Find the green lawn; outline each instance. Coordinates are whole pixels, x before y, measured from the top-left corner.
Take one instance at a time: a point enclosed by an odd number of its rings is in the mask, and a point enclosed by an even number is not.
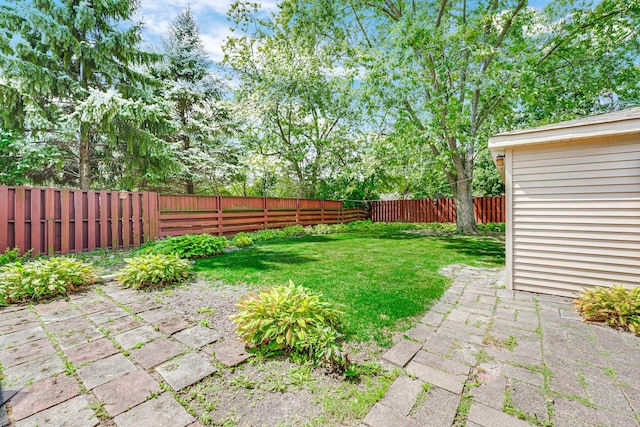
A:
[[[455,263],[483,266],[498,266],[504,264],[504,248],[502,243],[492,238],[453,236],[441,237],[393,232],[381,233],[350,233],[275,240],[264,243],[252,248],[212,258],[197,260],[196,270],[207,278],[234,284],[243,283],[267,286],[285,283],[289,280],[321,293],[345,313],[343,319],[344,329],[348,339],[366,341],[373,337],[379,344],[390,344],[390,332],[402,326],[402,320],[422,313],[443,294],[450,280],[436,273],[440,267]]]

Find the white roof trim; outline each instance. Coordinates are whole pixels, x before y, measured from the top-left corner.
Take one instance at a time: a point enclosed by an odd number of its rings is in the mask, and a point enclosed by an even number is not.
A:
[[[493,149],[509,147],[579,140],[610,136],[615,136],[640,133],[640,118],[634,118],[621,121],[604,122],[592,124],[578,124],[575,126],[550,129],[533,129],[521,131],[517,133],[495,135],[489,138],[489,148]]]

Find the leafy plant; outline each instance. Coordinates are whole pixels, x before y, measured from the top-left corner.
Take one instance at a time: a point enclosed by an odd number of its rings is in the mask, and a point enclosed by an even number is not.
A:
[[[145,244],[139,251],[139,253],[146,254],[153,254],[174,255],[184,259],[192,259],[203,258],[218,255],[227,247],[229,242],[227,238],[222,236],[214,236],[210,234],[189,234],[181,236],[171,237]]]
[[[503,221],[502,223],[494,223],[478,224],[478,227],[479,231],[486,232],[491,232],[504,233],[506,229],[506,225]]]
[[[330,226],[326,224],[318,224],[312,227],[312,234],[317,235],[322,235],[331,234],[332,231]]]
[[[339,343],[341,336],[338,330],[342,313],[331,307],[329,303],[321,300],[321,295],[313,292],[301,286],[295,286],[290,280],[288,285],[279,286],[264,290],[257,294],[250,293],[248,297],[242,298],[236,306],[241,312],[230,317],[237,326],[236,331],[248,346],[259,350],[265,355],[284,353],[302,355],[317,363],[326,363],[332,368],[338,370],[344,369],[348,364],[348,360]]]
[[[246,247],[251,246],[255,243],[254,242],[250,235],[246,233],[240,233],[236,235],[235,235],[232,242],[233,245],[239,247]]]
[[[9,303],[41,298],[65,293],[75,290],[79,287],[93,283],[96,273],[94,267],[72,258],[60,257],[41,260],[36,260],[26,263],[16,262],[0,267],[0,304],[5,305]]]
[[[155,287],[173,284],[181,283],[187,280],[190,275],[190,265],[189,261],[181,259],[175,255],[165,255],[143,254],[135,257],[126,259],[126,266],[117,273],[117,280],[125,286],[136,288]]]
[[[25,262],[28,260],[32,250],[27,251],[25,254],[21,255],[19,247],[9,248],[7,247],[4,253],[0,254],[0,266],[19,261],[21,262]]]
[[[303,226],[299,225],[294,225],[296,226],[288,226],[281,229],[283,237],[294,237],[303,236],[305,235],[305,231]]]
[[[622,286],[614,286],[610,288],[601,287],[585,290],[583,294],[573,303],[586,321],[595,321],[604,322],[610,326],[626,328],[640,337],[640,288],[626,289]]]

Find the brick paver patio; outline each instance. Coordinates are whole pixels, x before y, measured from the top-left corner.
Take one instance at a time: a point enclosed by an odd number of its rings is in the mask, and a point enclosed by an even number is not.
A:
[[[444,272],[456,277],[452,286],[412,330],[383,356],[387,363],[404,369],[382,400],[373,407],[362,423],[370,427],[435,426],[467,425],[516,427],[534,424],[564,426],[636,426],[640,417],[640,338],[602,326],[582,323],[567,299],[505,290],[500,272],[468,267],[452,267]],[[221,340],[216,331],[190,322],[156,303],[150,294],[120,288],[114,284],[31,307],[20,305],[0,309],[0,359],[4,374],[1,389],[0,426],[89,426],[103,425],[192,427],[199,424],[174,398],[173,393],[216,372],[213,361],[232,366],[248,358],[241,343]]]
[[[460,425],[494,427],[515,427],[531,425],[582,426],[638,426],[640,419],[640,339],[629,332],[619,332],[606,326],[582,323],[573,309],[570,299],[504,289],[504,272],[465,267],[450,267],[444,273],[455,277],[455,281],[443,297],[406,336],[382,357],[387,363],[405,369],[405,375],[399,376],[382,400],[374,406],[364,420],[364,425],[372,427],[435,426]]]
[[[227,363],[228,356],[223,354],[224,360],[214,360],[209,345],[213,343],[223,344],[216,331],[189,322],[171,311],[159,307],[150,294],[121,288],[114,283],[103,287],[95,287],[83,293],[32,306],[20,305],[0,309],[0,355],[4,376],[1,382],[0,425],[31,426],[63,426],[92,427],[100,424],[122,426],[165,426],[180,427],[201,425],[174,399],[173,392],[202,379],[215,371],[214,362]],[[239,349],[235,364],[248,358],[243,347],[231,346]]]

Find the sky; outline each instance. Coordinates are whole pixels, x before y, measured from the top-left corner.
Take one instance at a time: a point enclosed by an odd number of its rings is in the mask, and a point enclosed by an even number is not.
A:
[[[200,26],[203,42],[210,57],[214,62],[221,61],[223,57],[222,46],[228,36],[232,34],[230,28],[232,23],[227,20],[227,11],[234,0],[141,0],[139,8],[134,20],[141,20],[144,24],[143,36],[146,42],[153,45],[159,45],[161,37],[166,37],[170,24],[181,10],[190,7]],[[277,11],[276,0],[259,1],[264,11],[268,13]]]
[[[159,45],[161,37],[166,37],[169,25],[179,12],[189,6],[192,10],[199,23],[203,41],[210,58],[215,62],[221,61],[223,57],[222,46],[228,36],[232,34],[230,28],[232,23],[227,20],[226,13],[234,0],[141,0],[139,9],[136,15],[136,20],[142,20],[145,26],[144,35],[145,41],[152,45]],[[269,13],[277,13],[276,0],[253,0],[260,2],[264,12]],[[529,0],[529,6],[543,7],[552,0]]]

